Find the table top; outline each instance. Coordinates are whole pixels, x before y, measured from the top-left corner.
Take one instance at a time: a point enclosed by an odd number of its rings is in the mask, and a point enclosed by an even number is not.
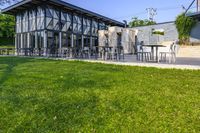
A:
[[[167,47],[165,45],[161,45],[151,44],[149,45],[143,45],[141,46],[148,47]]]

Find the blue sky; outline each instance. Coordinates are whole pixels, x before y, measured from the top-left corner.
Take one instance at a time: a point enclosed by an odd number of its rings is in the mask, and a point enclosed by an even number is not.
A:
[[[121,21],[125,20],[130,21],[132,17],[138,17],[142,19],[146,19],[147,15],[146,8],[151,8],[149,7],[156,8],[158,9],[155,19],[158,22],[162,22],[171,21],[175,20],[176,16],[182,12],[183,11],[181,5],[183,5],[186,7],[188,7],[192,1],[193,0],[65,0],[65,1],[81,7],[100,14],[117,20]]]

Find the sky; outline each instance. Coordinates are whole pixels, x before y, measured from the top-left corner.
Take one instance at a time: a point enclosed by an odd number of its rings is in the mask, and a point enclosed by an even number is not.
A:
[[[177,15],[183,12],[182,5],[186,7],[187,8],[193,0],[63,0],[67,2],[86,9],[97,13],[105,16],[122,22],[123,20],[127,20],[129,22],[133,17],[137,17],[140,19],[145,19],[149,18],[147,13],[146,8],[156,8],[157,10],[157,14],[155,17],[155,21],[159,23],[162,22],[174,21]]]

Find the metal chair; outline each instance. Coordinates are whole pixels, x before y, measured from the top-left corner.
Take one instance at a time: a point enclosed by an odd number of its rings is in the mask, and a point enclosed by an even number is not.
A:
[[[177,46],[174,42],[173,45],[172,43],[167,51],[158,52],[160,53],[160,61],[162,61],[167,62],[167,56],[168,58],[168,62],[170,63],[175,63],[176,61],[176,54],[178,46],[178,44]]]
[[[144,60],[148,62],[149,61],[150,61],[152,57],[152,53],[148,51],[146,51],[142,45],[138,45],[136,55],[137,53],[137,60],[140,61],[144,61]]]

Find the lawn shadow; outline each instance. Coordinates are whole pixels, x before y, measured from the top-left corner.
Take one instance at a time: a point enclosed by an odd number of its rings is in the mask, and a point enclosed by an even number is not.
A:
[[[29,58],[25,58],[9,57],[3,57],[1,58],[0,59],[0,65],[6,64],[7,66],[2,75],[0,78],[0,85],[2,85],[9,77],[12,73],[14,68],[19,65],[29,62],[33,61],[33,59]]]

